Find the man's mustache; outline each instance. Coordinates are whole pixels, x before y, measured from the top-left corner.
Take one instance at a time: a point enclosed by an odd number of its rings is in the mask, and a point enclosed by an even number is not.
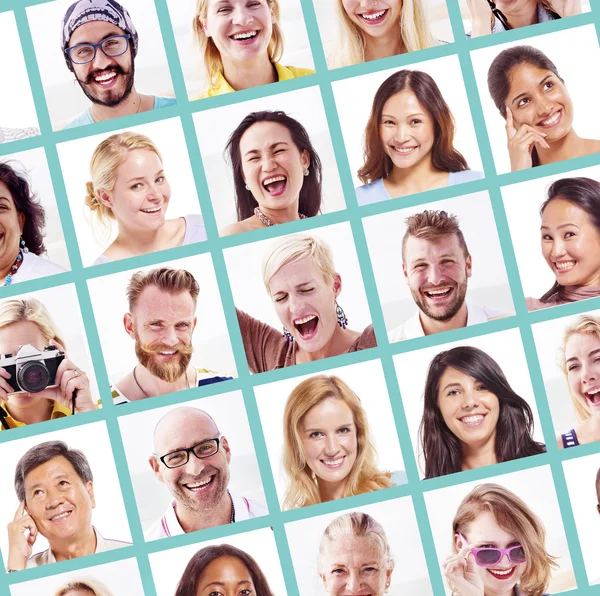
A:
[[[100,75],[107,74],[113,72],[117,74],[125,75],[130,74],[125,71],[120,65],[116,64],[115,65],[105,69],[101,69],[91,72],[83,82],[88,85],[89,85],[95,82],[95,78]]]

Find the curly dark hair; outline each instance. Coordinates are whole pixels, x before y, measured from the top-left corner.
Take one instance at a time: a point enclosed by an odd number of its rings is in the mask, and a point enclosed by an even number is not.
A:
[[[29,180],[25,174],[17,171],[6,162],[0,162],[0,181],[6,185],[13,199],[17,211],[25,216],[24,226],[21,235],[29,251],[37,255],[44,254],[46,250],[43,239],[43,232],[46,221],[45,212],[39,201],[38,197],[34,194]]]

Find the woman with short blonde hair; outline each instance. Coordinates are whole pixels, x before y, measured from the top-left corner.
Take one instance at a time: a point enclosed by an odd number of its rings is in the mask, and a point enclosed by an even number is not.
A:
[[[70,582],[56,592],[54,596],[80,596],[81,593],[92,596],[113,596],[113,593],[102,583],[97,580],[85,579],[81,579],[79,580],[75,580]]]

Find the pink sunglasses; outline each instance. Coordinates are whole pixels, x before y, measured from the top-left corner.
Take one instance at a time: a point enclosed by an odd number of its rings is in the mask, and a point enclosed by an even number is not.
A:
[[[476,564],[481,567],[491,567],[499,563],[506,554],[511,564],[521,564],[526,562],[526,557],[523,545],[517,545],[504,549],[487,547],[481,548],[472,548],[471,552],[474,556]],[[465,538],[459,531],[458,534],[466,546],[468,542]]]

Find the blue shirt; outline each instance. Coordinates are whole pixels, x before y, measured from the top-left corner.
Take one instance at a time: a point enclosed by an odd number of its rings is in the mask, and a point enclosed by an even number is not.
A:
[[[356,193],[359,206],[380,202],[391,198],[384,186],[383,179],[379,179],[371,183],[356,188]],[[457,172],[449,172],[448,186],[452,186],[458,184],[484,178],[483,172],[468,170]]]
[[[67,124],[63,129],[64,130],[81,126],[95,123],[91,115],[90,108],[88,108],[85,112]],[[157,109],[176,105],[176,99],[164,97],[154,96],[154,109]]]

